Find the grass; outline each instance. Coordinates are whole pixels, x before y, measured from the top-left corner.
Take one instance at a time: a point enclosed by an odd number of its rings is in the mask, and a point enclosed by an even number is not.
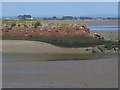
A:
[[[64,47],[76,47],[74,48],[81,47],[87,47],[99,45],[102,45],[108,42],[102,39],[98,39],[91,37],[78,37],[80,38],[76,37],[78,38],[68,37],[47,37],[49,36],[45,37],[46,36],[42,37],[4,37],[1,39],[6,40],[26,40],[37,41],[49,43],[57,46]]]
[[[95,30],[92,32],[96,32],[105,38],[105,40],[115,41],[118,40],[118,37],[120,33],[116,30]]]

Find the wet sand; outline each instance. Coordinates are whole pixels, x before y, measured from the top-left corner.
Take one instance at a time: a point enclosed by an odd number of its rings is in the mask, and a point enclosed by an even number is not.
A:
[[[54,46],[54,45],[42,42],[33,41],[17,40],[3,40],[2,43],[2,53],[27,53],[31,54],[29,53],[36,54],[48,54],[46,53],[51,54],[69,54],[88,53],[86,50],[86,48],[65,48]]]
[[[30,61],[18,60],[18,62],[15,58],[13,61],[7,61],[7,60],[2,63],[3,64],[2,68],[3,72],[2,71],[3,78],[2,76],[3,82],[2,80],[3,87],[17,87],[21,88],[25,87],[32,88],[77,88],[117,88],[118,86],[118,58],[114,57],[112,58],[101,59],[91,60],[83,60],[59,61]],[[3,40],[3,44],[2,42],[3,48],[3,53],[14,53],[12,54],[19,53],[27,53],[28,55],[32,53],[36,54],[39,53],[70,53],[87,53],[83,50],[85,49],[78,48],[80,49],[71,48],[73,49],[66,48],[62,48],[58,47],[48,44],[40,42],[32,41],[25,41],[21,40],[19,41],[13,40],[15,41],[9,40]]]
[[[3,87],[17,87],[21,88],[26,87],[31,88],[29,87],[36,88],[77,88],[117,88],[118,86],[118,62],[117,58],[113,58],[111,59],[104,59],[92,60],[68,61],[52,61],[34,62],[7,62],[3,63],[3,83]]]

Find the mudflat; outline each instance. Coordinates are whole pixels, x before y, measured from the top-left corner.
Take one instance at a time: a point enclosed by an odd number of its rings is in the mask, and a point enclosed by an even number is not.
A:
[[[2,83],[3,87],[17,87],[21,88],[25,87],[32,88],[77,88],[117,88],[118,86],[118,58],[116,57],[109,58],[105,58],[90,60],[73,60],[75,59],[68,61],[47,61],[31,60],[33,61],[25,60],[19,60],[21,59],[14,57],[16,58],[11,58],[14,60],[3,60],[2,70],[2,79],[3,79]],[[46,54],[55,53],[59,53],[57,54],[66,53],[70,54],[73,53],[86,53],[85,49],[83,48],[64,48],[58,47],[48,44],[40,42],[33,41],[13,40],[3,40],[2,43],[3,51],[2,49],[3,54],[3,58],[5,53],[14,53],[12,54],[19,53],[25,53],[29,55],[27,56],[31,55],[31,53],[37,54],[48,53]]]
[[[117,88],[118,86],[118,59],[116,58],[112,58],[110,59],[106,59],[88,60],[80,60],[74,61],[76,60],[68,61],[37,61],[27,62],[21,61],[23,62],[15,61],[13,62],[7,61],[3,63],[3,78],[2,76],[3,82],[3,87],[17,87],[21,88],[25,87],[30,88],[69,88]]]

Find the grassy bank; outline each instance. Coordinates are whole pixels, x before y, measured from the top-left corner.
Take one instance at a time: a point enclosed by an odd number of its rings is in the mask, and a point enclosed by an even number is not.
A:
[[[76,36],[76,38],[70,37],[47,37],[49,36],[45,37],[46,36],[42,37],[4,37],[1,39],[6,40],[24,40],[37,41],[49,43],[57,46],[64,47],[87,47],[99,45],[103,45],[104,44],[108,42],[103,39],[99,39],[91,37],[81,37],[77,38]]]
[[[104,37],[105,40],[116,41],[118,40],[118,37],[120,33],[119,34],[118,30],[92,30],[93,33],[97,33]]]

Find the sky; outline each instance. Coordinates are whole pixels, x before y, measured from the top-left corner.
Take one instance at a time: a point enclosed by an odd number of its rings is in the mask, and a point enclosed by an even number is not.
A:
[[[19,15],[25,14],[29,14],[33,16],[34,17],[44,17],[59,16],[57,17],[64,16],[85,16],[102,17],[117,17],[118,13],[118,3],[116,2],[3,2],[2,5],[2,16],[5,17],[10,16],[17,17]]]

